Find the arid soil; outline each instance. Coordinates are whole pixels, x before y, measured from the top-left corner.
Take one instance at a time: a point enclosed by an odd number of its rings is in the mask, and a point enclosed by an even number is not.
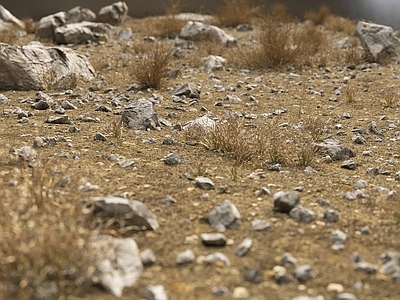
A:
[[[219,47],[193,50],[183,58],[173,58],[171,69],[180,68],[180,76],[169,80],[161,90],[127,91],[127,85],[136,83],[130,75],[129,68],[139,54],[145,36],[151,35],[138,20],[131,20],[122,26],[132,26],[134,37],[132,43],[123,46],[112,42],[103,45],[73,46],[76,50],[89,56],[98,72],[99,91],[92,92],[99,98],[77,105],[78,109],[66,112],[81,132],[67,133],[68,125],[55,125],[44,123],[52,111],[33,111],[24,99],[34,99],[36,92],[4,91],[9,103],[1,106],[1,111],[19,106],[34,113],[27,124],[19,124],[16,116],[0,114],[0,149],[1,181],[7,183],[13,178],[15,163],[9,156],[9,149],[33,144],[35,137],[60,135],[71,138],[72,148],[63,143],[37,149],[44,166],[50,170],[60,170],[71,177],[71,201],[91,196],[117,194],[142,201],[156,214],[161,227],[156,231],[137,232],[132,234],[140,249],[153,248],[157,258],[156,264],[146,268],[134,287],[124,289],[122,299],[139,299],[147,285],[163,285],[170,299],[218,299],[210,292],[214,286],[227,286],[230,292],[226,299],[232,299],[235,287],[245,287],[250,295],[248,299],[289,299],[302,295],[314,296],[322,295],[327,299],[335,299],[337,292],[326,290],[330,283],[342,284],[345,292],[353,293],[360,299],[399,299],[399,285],[381,271],[371,275],[357,270],[349,258],[353,252],[358,252],[363,260],[381,266],[380,255],[389,251],[400,251],[400,240],[398,183],[394,180],[399,167],[399,113],[397,88],[399,79],[398,64],[369,64],[364,68],[358,67],[366,62],[346,68],[350,63],[329,60],[325,67],[312,66],[299,70],[244,70],[228,61],[235,54],[217,53]],[[324,162],[322,153],[316,153],[311,165],[316,172],[307,172],[296,164],[296,155],[289,153],[281,172],[269,171],[268,158],[238,164],[223,152],[207,150],[201,142],[194,146],[186,144],[189,134],[178,127],[207,113],[221,121],[228,113],[255,114],[257,119],[241,119],[250,127],[267,127],[294,139],[303,137],[293,127],[317,118],[324,130],[319,139],[332,135],[355,151],[356,170],[341,169],[342,161]],[[154,106],[157,114],[171,122],[171,127],[163,126],[161,131],[137,131],[123,128],[120,139],[113,134],[113,123],[120,116],[94,110],[94,104],[111,105],[109,99],[121,92],[131,101],[137,98],[148,98],[155,94],[163,97],[162,101]],[[207,222],[208,213],[225,198],[235,204],[241,215],[240,226],[225,232],[229,242],[225,247],[207,247],[201,243],[200,234],[215,231]],[[272,197],[275,192],[295,189],[300,190],[300,204],[316,212],[316,220],[309,223],[299,223],[285,214],[274,212]],[[290,252],[298,261],[299,265],[310,264],[317,277],[303,284],[294,279],[291,283],[279,285],[274,281],[272,268],[280,264],[283,252]],[[181,266],[176,263],[177,254],[187,249],[192,249],[197,258],[219,251],[231,260],[231,266],[196,262]],[[171,93],[176,87],[187,82],[192,82],[200,86],[201,96],[197,103],[173,103]],[[200,71],[200,58],[209,54],[227,54],[227,69],[210,73]],[[46,91],[55,101],[87,99],[91,82],[75,88],[70,96],[53,90]],[[339,212],[340,220],[330,225],[322,219],[325,208],[316,203],[317,198],[329,199],[331,208]],[[338,228],[349,235],[344,250],[336,251],[331,249],[330,233]],[[213,180],[217,190],[205,191],[197,188],[192,180],[180,178],[184,172],[192,177],[205,176]],[[115,299],[100,288],[94,287],[71,299]],[[354,184],[361,179],[369,183],[365,188],[367,197],[349,201],[342,194],[355,191]],[[253,239],[253,245],[245,257],[237,257],[233,251],[245,237]],[[107,159],[113,153],[134,161],[136,169],[120,167]],[[244,273],[258,267],[263,273],[263,282],[256,284],[244,281]],[[167,166],[162,159],[171,152],[182,155],[186,163],[176,166]],[[270,230],[258,232],[252,229],[251,220],[264,219],[271,224]],[[330,44],[346,37],[346,33],[325,29],[325,34]],[[376,135],[368,131],[372,120],[385,131],[383,141],[376,141]],[[255,32],[238,32],[229,28],[228,33],[241,38],[239,45],[248,41]],[[100,188],[86,193],[73,189],[88,181]],[[351,142],[357,127],[369,143],[362,145]],[[81,122],[75,118],[86,113],[101,120],[97,123]],[[368,175],[366,170],[375,166],[388,175]],[[287,112],[262,118],[260,114],[271,113],[283,107]],[[107,142],[94,141],[94,135],[99,132],[107,136]],[[234,103],[224,99],[228,95],[237,95],[243,101]],[[178,202],[168,205],[161,201],[169,194]],[[256,195],[261,187],[267,187],[272,194],[261,196]],[[170,136],[179,143],[165,146],[163,140]],[[72,152],[81,152],[81,160],[72,160]],[[233,88],[218,93],[216,85]],[[361,234],[363,226],[370,226],[370,234]],[[219,186],[228,185],[226,193],[219,193]],[[362,151],[373,150],[373,156],[363,156]],[[253,179],[248,176],[259,171],[259,178]],[[335,95],[335,89],[340,87],[342,95]],[[142,143],[148,139],[155,139],[153,144]],[[60,157],[60,153],[69,153],[69,158]],[[353,287],[357,282],[361,282],[359,290]],[[229,105],[215,106],[216,101]],[[390,100],[390,93],[394,93],[395,101]],[[288,273],[295,269],[288,266]]]

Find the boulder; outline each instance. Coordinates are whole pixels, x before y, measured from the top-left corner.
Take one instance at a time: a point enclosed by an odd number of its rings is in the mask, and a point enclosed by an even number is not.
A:
[[[356,156],[356,153],[351,149],[346,146],[338,140],[332,137],[331,137],[324,139],[321,143],[315,144],[313,145],[315,146],[320,150],[325,152],[329,155],[332,160],[347,160],[352,157]]]
[[[232,36],[228,34],[223,30],[215,26],[202,23],[203,22],[197,22],[189,21],[181,30],[178,38],[186,40],[202,41],[207,40],[212,40],[217,42],[227,47],[237,47],[237,40]]]
[[[0,42],[0,90],[40,90],[52,88],[53,89],[69,89],[76,86],[78,81],[89,81],[93,79],[95,75],[95,71],[86,57],[78,53],[71,49],[60,47],[47,47],[38,42],[32,42],[24,46],[11,46]]]
[[[223,69],[226,63],[226,60],[222,57],[220,56],[210,55],[202,59],[202,63],[201,70],[207,72],[224,70]]]
[[[399,61],[400,57],[400,40],[395,36],[393,28],[389,27],[390,26],[381,25],[364,21],[360,21],[357,26],[356,31],[361,41],[363,47],[367,52],[371,54],[374,59],[378,60],[387,56],[391,57],[394,60]]]
[[[22,29],[26,30],[25,29],[25,23],[20,20],[13,15],[5,8],[0,4],[0,20],[1,20],[7,23],[11,23],[16,25]]]
[[[95,270],[92,276],[92,281],[101,284],[104,288],[117,297],[121,297],[123,288],[133,286],[141,274],[143,267],[139,250],[135,241],[131,238],[116,238],[109,236],[102,235],[93,238],[91,242],[92,248],[94,251],[94,266]]]
[[[55,42],[62,44],[84,44],[90,41],[96,42],[103,41],[107,41],[109,36],[110,31],[112,28],[112,26],[107,24],[84,21],[78,23],[68,24],[58,27],[54,30],[55,36]]]
[[[76,6],[68,11],[67,14],[67,23],[71,24],[73,23],[77,23],[85,21],[90,22],[95,20],[96,19],[96,15],[94,12],[87,8],[83,8],[80,6]]]
[[[160,125],[157,115],[155,112],[151,101],[144,99],[139,99],[127,105],[122,113],[122,121],[124,125],[130,128],[140,130],[155,129],[159,129]]]
[[[55,36],[54,30],[58,27],[63,25],[66,24],[68,15],[65,11],[63,11],[41,18],[39,22],[35,33],[37,38],[48,40],[54,40]]]
[[[123,22],[126,17],[128,13],[128,7],[126,3],[121,1],[119,1],[107,6],[101,8],[98,14],[97,21],[105,23],[108,23],[112,25],[119,25]]]
[[[86,201],[89,203],[87,204],[94,205],[94,210],[93,212],[95,215],[105,219],[114,218],[123,218],[125,226],[133,226],[135,229],[142,230],[143,228],[148,229],[157,230],[159,226],[157,218],[142,202],[114,196],[108,196],[106,197],[93,197]]]

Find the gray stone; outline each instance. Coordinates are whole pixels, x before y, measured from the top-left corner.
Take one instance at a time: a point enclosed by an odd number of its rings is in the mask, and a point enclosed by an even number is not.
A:
[[[63,25],[66,24],[68,15],[65,11],[64,11],[50,15],[46,16],[40,19],[35,33],[37,38],[41,39],[50,40],[54,41],[55,35],[54,30],[58,27]]]
[[[293,191],[283,192],[285,191],[279,191],[273,195],[274,210],[280,212],[284,213],[288,213],[296,206],[297,206],[300,200],[299,194],[297,192]]]
[[[121,1],[119,1],[107,6],[101,8],[98,14],[97,21],[100,22],[104,23],[108,23],[112,25],[120,25],[125,19],[128,13],[128,7],[126,3]]]
[[[112,28],[111,25],[101,23],[97,23],[93,22],[84,21],[78,23],[68,24],[61,26],[57,27],[54,31],[54,41],[59,44],[85,44],[89,42],[98,42],[102,41],[104,42],[108,41],[110,33]]]
[[[261,187],[259,191],[258,190],[257,195],[258,197],[266,195],[270,195],[270,191],[269,189],[265,187]]]
[[[338,222],[339,218],[339,214],[338,211],[332,209],[328,209],[324,211],[324,214],[323,219],[328,222],[330,223],[334,223]]]
[[[71,124],[71,121],[70,121],[68,116],[66,115],[62,115],[64,116],[55,116],[57,117],[52,116],[48,116],[45,121],[46,123],[55,124]]]
[[[317,204],[319,204],[321,206],[330,206],[330,201],[323,198],[319,198],[316,200]]]
[[[229,289],[227,287],[223,286],[212,287],[211,291],[214,296],[221,297],[227,297],[229,293]]]
[[[270,224],[264,220],[258,219],[251,221],[252,228],[257,231],[264,231],[270,229]]]
[[[176,166],[176,165],[185,163],[185,161],[182,156],[176,153],[169,153],[168,155],[164,157],[164,163],[169,166]]]
[[[235,251],[235,254],[240,257],[241,257],[247,254],[247,253],[250,249],[252,245],[252,239],[248,238],[245,238],[238,246]]]
[[[400,181],[400,171],[398,171],[397,173],[396,171],[395,177],[395,181]]]
[[[199,88],[193,83],[189,82],[190,83],[186,83],[178,87],[172,94],[174,96],[184,96],[187,98],[191,98],[200,99],[200,94],[201,92]]]
[[[354,151],[343,144],[338,140],[335,139],[331,137],[324,140],[320,143],[314,145],[319,149],[326,152],[332,159],[333,160],[346,160],[356,155]]]
[[[22,162],[23,162],[27,163],[30,166],[32,167],[38,165],[39,163],[38,155],[35,149],[34,149],[30,146],[23,146],[17,150],[18,159]]]
[[[185,130],[192,129],[197,129],[205,131],[214,130],[215,126],[215,121],[210,118],[206,115],[189,122],[183,126],[184,131]]]
[[[179,265],[191,263],[195,261],[195,255],[192,250],[188,249],[186,251],[178,253],[176,261]]]
[[[257,284],[261,283],[263,279],[263,275],[260,269],[256,268],[250,270],[245,273],[244,278],[246,281]]]
[[[336,230],[332,232],[330,238],[331,242],[335,244],[345,244],[347,242],[348,238],[347,234],[340,230]]]
[[[290,274],[287,273],[286,270],[279,270],[275,272],[274,278],[276,282],[277,283],[281,285],[282,284],[287,284],[293,281],[294,279],[294,277]]]
[[[291,253],[285,252],[284,254],[283,252],[282,259],[282,264],[286,266],[287,265],[297,265],[298,261],[297,260]]]
[[[165,290],[164,286],[160,285],[151,285],[147,286],[142,296],[144,299],[149,300],[168,300],[168,297]]]
[[[88,203],[94,205],[93,213],[98,216],[105,218],[123,218],[125,226],[133,227],[138,230],[147,229],[157,230],[159,226],[156,216],[141,202],[136,200],[131,200],[119,197],[113,196],[108,196],[106,197],[93,197],[88,200],[87,199]]]
[[[350,293],[339,293],[341,294],[337,294],[336,299],[339,300],[357,300],[357,298],[354,294]]]
[[[227,240],[226,236],[224,234],[220,233],[205,233],[200,236],[203,243],[208,246],[223,246],[226,244]]]
[[[100,236],[94,237],[91,243],[92,247],[94,250],[94,263],[95,271],[92,277],[92,281],[99,283],[107,290],[117,297],[122,296],[122,291],[124,287],[129,287],[135,284],[141,273],[143,268],[139,250],[135,241],[131,238],[117,238],[103,235],[105,236]]]
[[[323,296],[319,295],[317,297],[301,296],[290,299],[292,300],[324,300],[325,298]]]
[[[153,250],[151,249],[144,249],[140,254],[143,266],[148,266],[153,265],[156,261],[156,256]]]
[[[94,137],[94,140],[97,141],[107,141],[107,139],[105,135],[101,133],[96,133]]]
[[[364,21],[360,21],[357,26],[356,31],[361,41],[362,46],[374,59],[379,61],[379,59],[384,58],[388,55],[394,60],[398,61],[400,57],[400,41],[394,34],[393,28],[386,26],[369,22]]]
[[[336,49],[341,49],[350,47],[351,45],[350,41],[348,37],[346,37],[334,43],[333,48]]]
[[[197,41],[202,40],[210,40],[215,41],[227,47],[236,47],[237,43],[236,38],[228,34],[223,30],[215,26],[202,23],[203,22],[197,22],[189,21],[181,30],[179,34],[180,39]]]
[[[352,170],[355,170],[356,169],[356,165],[354,161],[352,160],[348,160],[344,161],[341,165],[341,168]]]
[[[25,23],[17,18],[8,11],[4,6],[0,5],[0,20],[4,21],[7,23],[14,24],[21,28],[21,29],[25,30]]]
[[[364,145],[368,145],[369,144],[367,140],[361,135],[356,135],[352,137],[352,141],[356,144]]]
[[[162,203],[170,205],[170,204],[174,204],[177,203],[177,200],[171,196],[169,195],[167,195],[162,201]]]
[[[314,271],[312,269],[310,265],[300,265],[302,266],[298,266],[294,271],[294,276],[297,280],[301,282],[305,282],[310,280],[314,278],[316,275]]]
[[[215,188],[215,186],[213,182],[209,178],[205,177],[197,177],[196,176],[195,181],[196,186],[202,189],[207,190],[214,190]]]
[[[223,70],[224,67],[226,63],[226,61],[223,57],[215,55],[209,55],[201,60],[202,64],[201,68],[199,69],[204,72],[219,71]]]
[[[60,47],[46,47],[37,42],[32,42],[25,46],[12,46],[0,43],[0,89],[9,90],[41,90],[49,88],[56,89],[65,89],[76,86],[79,81],[89,81],[94,78],[95,72],[87,58],[71,49]]]
[[[152,102],[145,99],[139,99],[127,105],[122,113],[122,121],[124,125],[132,129],[140,130],[155,129],[159,129],[160,127],[159,121],[157,115],[154,110]]]
[[[370,274],[374,274],[378,271],[379,267],[378,265],[373,264],[363,261],[361,261],[356,264],[356,270],[357,270]]]
[[[66,22],[70,24],[73,23],[77,23],[81,22],[86,21],[90,22],[95,20],[96,19],[96,15],[94,12],[87,8],[82,8],[81,6],[77,6],[67,11],[67,18]]]
[[[290,210],[289,215],[294,219],[298,221],[305,222],[310,222],[314,220],[315,220],[315,213],[312,211],[300,205],[298,205],[293,208],[293,209]]]
[[[224,231],[227,229],[234,228],[238,226],[241,217],[239,212],[235,205],[229,200],[225,200],[221,203],[210,212],[208,216],[208,220],[211,226],[220,231]]]
[[[7,105],[8,103],[8,99],[4,94],[0,94],[0,104]],[[27,115],[26,117],[28,117]]]
[[[220,262],[222,263],[226,266],[230,266],[231,264],[231,263],[228,257],[224,254],[220,252],[216,252],[211,254],[210,254],[206,256],[205,261],[209,263],[213,263]]]
[[[61,107],[66,110],[72,110],[77,109],[77,107],[67,100],[65,100],[61,102]]]

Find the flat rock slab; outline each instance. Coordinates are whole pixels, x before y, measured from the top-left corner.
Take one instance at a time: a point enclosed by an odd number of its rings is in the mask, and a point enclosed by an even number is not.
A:
[[[94,214],[106,218],[123,217],[126,226],[133,226],[140,230],[143,228],[157,230],[159,226],[156,216],[141,202],[136,200],[131,200],[124,198],[113,196],[109,196],[107,197],[96,197],[90,198],[87,202],[95,206],[94,210]]]
[[[53,89],[69,89],[76,86],[79,81],[91,81],[95,76],[95,71],[87,58],[71,49],[60,47],[46,47],[36,41],[24,46],[12,46],[4,43],[0,43],[0,90],[42,90],[50,87]]]

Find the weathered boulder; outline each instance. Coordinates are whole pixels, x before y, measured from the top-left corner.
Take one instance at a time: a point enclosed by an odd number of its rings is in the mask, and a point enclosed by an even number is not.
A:
[[[224,70],[223,69],[226,63],[226,61],[223,57],[214,55],[210,55],[202,59],[202,63],[201,70],[207,72]]]
[[[151,101],[144,99],[139,99],[127,105],[122,113],[122,121],[124,125],[130,128],[139,130],[156,129],[160,127],[160,125],[157,114],[155,112]]]
[[[394,31],[391,27],[383,25],[368,22],[364,21],[360,21],[357,26],[356,31],[361,41],[363,47],[366,51],[372,55],[374,59],[378,60],[387,56],[388,56],[397,61],[400,59],[400,40],[394,35]]]
[[[0,4],[0,20],[1,20],[7,23],[11,23],[16,25],[25,30],[25,23],[20,20],[13,15],[4,7]]]
[[[65,11],[63,11],[50,15],[46,16],[40,19],[35,34],[37,38],[49,40],[54,40],[55,36],[54,30],[58,27],[63,25],[66,24],[68,15]]]
[[[112,25],[120,25],[124,20],[128,13],[128,7],[126,3],[121,1],[119,1],[107,6],[101,8],[98,14],[97,20],[104,23],[108,23]]]
[[[109,36],[110,31],[112,28],[112,26],[107,24],[84,21],[79,23],[67,24],[56,28],[54,32],[55,36],[55,42],[62,44],[83,44],[89,41],[97,42],[102,41],[107,41]]]
[[[325,139],[320,143],[316,144],[314,144],[319,150],[324,151],[329,155],[332,160],[347,160],[352,157],[356,156],[356,153],[351,149],[346,146],[338,140],[332,137]]]
[[[24,46],[11,46],[0,42],[0,90],[41,90],[50,88],[55,89],[69,89],[77,84],[78,81],[89,81],[93,79],[95,75],[95,71],[91,65],[87,58],[71,49],[60,47],[47,47],[38,42],[32,42]]]
[[[107,290],[114,295],[120,297],[124,287],[129,287],[135,284],[135,283],[141,274],[143,267],[139,250],[135,241],[131,238],[116,238],[109,236],[102,235],[93,238],[91,242],[92,248],[94,251],[94,264],[95,270],[92,276],[92,281],[99,283]]]
[[[81,6],[77,6],[67,11],[67,23],[71,24],[73,23],[77,23],[81,22],[86,21],[90,22],[95,20],[96,19],[96,15],[94,12],[87,8],[82,8]]]
[[[106,197],[93,197],[87,200],[87,203],[95,206],[93,212],[95,215],[105,219],[110,218],[123,218],[125,226],[131,226],[141,231],[143,228],[148,229],[157,230],[159,226],[157,218],[142,202],[114,196],[108,196]]]
[[[227,47],[237,47],[237,40],[232,36],[228,34],[223,30],[215,26],[202,23],[203,22],[197,22],[189,21],[181,30],[179,34],[180,39],[199,41],[197,40],[212,40],[217,42]]]

